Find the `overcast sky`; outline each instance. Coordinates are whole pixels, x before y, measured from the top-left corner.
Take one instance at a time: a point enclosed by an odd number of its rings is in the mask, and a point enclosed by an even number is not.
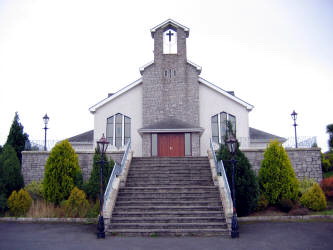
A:
[[[290,137],[294,136],[293,123],[290,115],[294,109],[298,114],[298,136],[318,136],[318,145],[327,151],[327,142],[326,125],[333,122],[332,102],[333,90],[333,0],[313,0],[221,1],[200,0],[182,1],[155,1],[47,0],[0,0],[0,145],[5,143],[15,112],[19,112],[20,119],[31,140],[43,140],[44,134],[42,118],[46,112],[50,116],[48,138],[59,140],[93,129],[93,116],[87,109],[112,93],[141,77],[138,68],[153,60],[153,41],[150,34],[151,28],[170,18],[190,28],[190,34],[187,40],[187,51],[188,59],[202,67],[202,77],[226,90],[234,90],[237,96],[256,107],[250,113],[250,126],[279,136]]]

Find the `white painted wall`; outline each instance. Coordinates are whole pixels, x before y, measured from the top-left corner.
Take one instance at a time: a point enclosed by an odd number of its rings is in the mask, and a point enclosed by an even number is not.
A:
[[[212,133],[211,130],[211,117],[223,111],[236,116],[236,124],[237,138],[241,144],[241,148],[249,148],[249,111],[242,105],[230,99],[224,95],[210,88],[206,85],[199,83],[199,98],[200,120],[200,127],[204,128],[204,132],[202,134],[200,140],[200,152],[201,156],[207,156],[207,151]]]
[[[107,118],[118,113],[120,113],[131,118],[131,134],[132,150],[134,150],[134,156],[142,156],[142,139],[139,133],[138,134],[138,129],[142,128],[142,84],[139,84],[123,94],[114,99],[111,100],[107,103],[101,107],[97,109],[94,115],[94,142],[100,138],[104,132],[106,136],[106,128]],[[115,150],[115,148],[110,148],[111,151]]]

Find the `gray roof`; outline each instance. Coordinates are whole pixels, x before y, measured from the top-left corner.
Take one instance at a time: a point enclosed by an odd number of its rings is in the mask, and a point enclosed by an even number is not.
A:
[[[67,140],[70,142],[93,142],[94,132],[93,130],[89,130],[89,131],[83,133],[69,138]]]
[[[285,142],[286,140],[285,138],[274,135],[260,130],[256,129],[250,127],[249,130],[249,134],[251,142],[252,141],[268,141],[276,139],[281,142]]]

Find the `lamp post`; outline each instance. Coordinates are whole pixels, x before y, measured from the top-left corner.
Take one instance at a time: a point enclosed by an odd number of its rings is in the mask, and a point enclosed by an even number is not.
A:
[[[100,197],[99,195],[100,203],[100,208],[98,224],[97,228],[98,230],[97,234],[97,238],[105,238],[105,231],[103,213],[103,204],[104,200],[103,183],[103,170],[105,162],[104,160],[104,156],[109,143],[103,134],[101,138],[97,141],[97,144],[98,152],[100,152],[101,158],[99,162],[98,162],[100,165]]]
[[[45,126],[43,129],[45,130],[44,145],[44,151],[47,151],[46,141],[47,135],[47,129],[48,129],[47,125],[49,121],[49,118],[46,113],[43,118],[43,119]]]
[[[231,230],[231,237],[234,238],[239,237],[239,233],[238,228],[239,228],[237,219],[236,206],[236,200],[235,181],[235,166],[237,162],[235,159],[235,155],[237,144],[237,143],[236,139],[232,136],[230,136],[226,142],[228,149],[231,154],[231,161],[230,161],[232,165],[232,192],[233,208],[233,212]]]
[[[294,110],[291,115],[292,118],[294,122],[293,127],[294,125],[295,135],[295,147],[298,148],[297,137],[296,128],[297,124],[296,123],[297,116],[298,114],[294,111],[296,110]]]

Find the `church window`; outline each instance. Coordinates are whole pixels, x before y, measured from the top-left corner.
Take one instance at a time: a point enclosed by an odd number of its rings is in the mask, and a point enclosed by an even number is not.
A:
[[[218,143],[222,143],[225,139],[227,136],[229,131],[228,130],[229,128],[228,123],[231,125],[232,133],[236,135],[236,117],[233,115],[229,114],[225,112],[221,112],[221,113],[215,115],[211,117],[212,140],[212,142]]]
[[[213,115],[211,119],[212,133],[212,138],[213,142],[219,143],[219,131],[218,127],[219,129],[218,119],[218,115],[214,115],[214,117]]]
[[[118,114],[112,116],[107,119],[106,133],[108,142],[112,145],[113,145],[117,148],[120,148],[126,144],[130,138],[131,124],[131,118],[127,117],[122,114],[118,113]]]
[[[163,54],[177,54],[177,32],[171,28],[170,28],[163,32]]]

